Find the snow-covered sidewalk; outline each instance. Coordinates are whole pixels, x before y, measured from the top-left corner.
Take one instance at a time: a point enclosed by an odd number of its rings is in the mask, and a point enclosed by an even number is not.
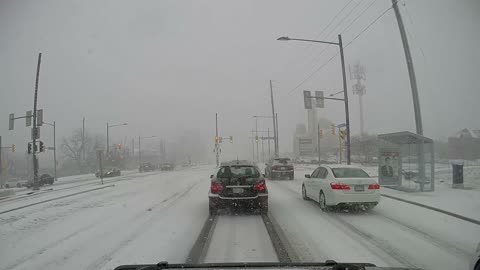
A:
[[[408,193],[396,190],[385,188],[382,189],[382,194],[388,195],[434,207],[473,219],[480,220],[480,190],[472,189],[454,189],[446,184],[436,186],[435,192],[424,192]]]

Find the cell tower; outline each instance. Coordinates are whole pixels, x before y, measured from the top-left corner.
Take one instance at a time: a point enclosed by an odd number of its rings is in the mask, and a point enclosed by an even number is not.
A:
[[[366,81],[366,71],[365,66],[363,66],[359,63],[358,62],[353,66],[353,70],[351,70],[349,66],[350,75],[350,79],[356,81],[354,85],[352,85],[353,93],[359,96],[360,121],[360,132],[362,136],[365,134],[364,131],[363,105],[363,97],[366,93],[366,89],[364,84],[362,82]]]

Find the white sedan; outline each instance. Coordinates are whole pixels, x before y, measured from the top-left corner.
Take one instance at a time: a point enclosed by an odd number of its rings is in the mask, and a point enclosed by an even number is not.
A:
[[[354,166],[339,165],[331,166],[320,166],[310,175],[305,175],[305,179],[302,185],[302,195],[304,200],[313,200],[319,202],[320,208],[324,211],[328,211],[334,208],[358,205],[363,207],[368,210],[376,206],[380,199],[380,185],[373,179],[362,169]]]

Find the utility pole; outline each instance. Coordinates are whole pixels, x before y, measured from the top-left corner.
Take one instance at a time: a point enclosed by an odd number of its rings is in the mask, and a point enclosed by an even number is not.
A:
[[[404,26],[402,18],[398,6],[398,0],[392,0],[392,6],[394,10],[398,25],[401,38],[403,45],[409,76],[412,94],[413,104],[415,117],[416,129],[416,133],[423,136],[423,128],[420,105],[417,85],[413,62],[409,46],[407,35]],[[420,185],[420,190],[424,192],[424,184],[423,182],[425,178],[423,144],[423,142],[417,145],[417,163],[419,174],[421,180]]]
[[[321,124],[317,123],[317,145],[318,159],[318,163],[320,167],[321,164],[321,160],[320,143],[320,125]]]
[[[276,130],[276,137],[275,135],[276,141],[275,139],[276,145],[276,157],[279,157],[279,133],[278,126],[279,128],[278,121],[278,113],[275,114],[275,118],[276,126],[275,124]]]
[[[2,155],[2,136],[0,136],[0,188],[3,188],[4,184],[3,179],[3,172]]]
[[[216,125],[216,129],[215,146],[216,158],[216,162],[217,168],[219,165],[219,145],[218,128],[218,114],[217,112],[215,116]]]
[[[409,46],[408,41],[403,22],[398,6],[398,0],[392,0],[392,4],[398,24],[402,42],[403,44],[409,76],[412,94],[415,117],[416,127],[417,134],[423,135],[423,128],[421,114],[417,85],[416,78],[414,70],[413,62]]]
[[[270,133],[269,133],[270,131],[269,130],[271,129],[267,128],[268,145],[268,161],[271,157],[271,153],[270,144]]]
[[[257,162],[259,162],[260,161],[259,156],[259,150],[258,133],[258,118],[255,118],[255,132],[256,138],[255,136],[256,144],[256,150]]]
[[[254,142],[255,138],[254,136],[254,132],[252,129],[251,133],[252,143],[252,161],[256,160],[255,159],[255,146]]]
[[[85,149],[85,117],[83,117],[82,128],[82,150],[83,158],[84,162],[86,160]]]
[[[262,147],[262,160],[263,164],[265,161],[265,157],[264,153],[265,155],[264,148],[264,139],[262,135],[261,149]]]
[[[139,162],[139,166],[141,166],[141,138],[139,135],[138,140],[138,148]]]
[[[57,166],[56,149],[56,123],[57,122],[53,121],[53,135],[54,159],[54,178],[56,182],[57,180]],[[85,158],[85,151],[84,153],[84,160]]]
[[[37,129],[37,106],[38,88],[40,71],[41,59],[42,53],[39,53],[38,58],[36,77],[35,84],[34,98],[33,115],[33,125],[32,130],[33,128],[32,137],[32,151],[33,169],[34,173],[33,182],[33,190],[39,190],[38,179],[38,161],[36,155],[36,149],[37,151],[36,143],[36,139],[39,134],[38,130]]]
[[[132,138],[132,160],[134,157],[135,150],[134,147],[134,138]]]
[[[108,122],[106,126],[107,130],[107,132],[106,145],[107,143],[106,148],[106,155],[108,159],[109,153],[109,126]]]
[[[277,130],[278,132],[276,125],[277,125],[275,117],[274,101],[273,92],[272,80],[270,80],[270,92],[271,96],[272,114],[273,125],[274,135],[274,143],[275,157],[279,157],[278,140],[278,135]]]

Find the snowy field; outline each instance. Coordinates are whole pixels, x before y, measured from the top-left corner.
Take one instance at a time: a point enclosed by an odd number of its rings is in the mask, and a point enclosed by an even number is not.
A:
[[[37,196],[4,202],[0,202],[0,212],[10,209],[32,204],[28,207],[0,214],[0,269],[112,269],[120,264],[155,263],[164,260],[174,263],[184,263],[208,216],[207,194],[212,166],[200,166],[178,171],[146,173],[142,174],[136,173],[115,178],[103,185],[96,183],[91,185],[73,186],[69,189],[53,191]],[[270,214],[277,222],[301,261],[322,261],[329,259],[344,261],[370,262],[382,266],[411,266],[429,269],[468,269],[468,261],[480,239],[480,226],[416,206],[385,198],[370,213],[323,213],[316,203],[302,200],[300,190],[304,174],[312,171],[310,167],[304,168],[298,166],[295,181],[268,181]],[[244,261],[278,261],[260,216],[244,214],[223,214],[218,219],[205,260],[207,262]],[[92,189],[97,187],[104,188],[38,204],[33,204]]]

